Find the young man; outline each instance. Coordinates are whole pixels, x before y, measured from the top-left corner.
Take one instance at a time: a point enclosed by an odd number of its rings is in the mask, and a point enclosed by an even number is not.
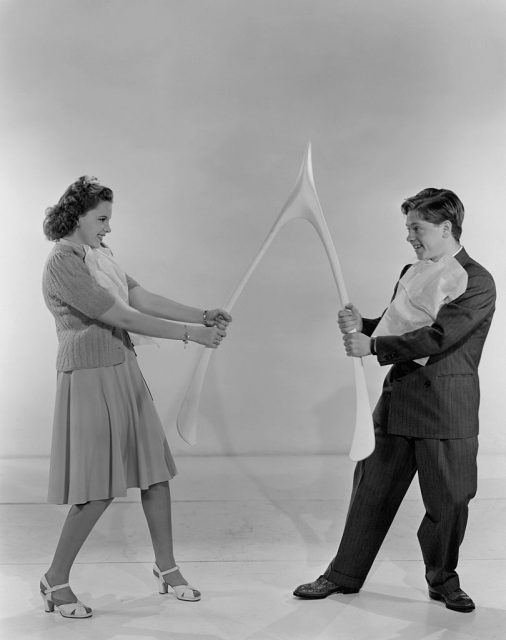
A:
[[[407,240],[414,248],[418,262],[404,268],[389,307],[379,319],[364,319],[352,304],[339,312],[339,323],[347,355],[354,357],[376,356],[381,365],[393,365],[385,379],[382,394],[373,414],[376,444],[373,454],[357,464],[350,507],[338,552],[323,575],[314,582],[298,586],[293,595],[303,598],[324,598],[333,593],[354,593],[360,590],[411,481],[417,471],[426,512],[418,531],[430,598],[443,601],[448,609],[467,613],[475,608],[473,601],[460,587],[457,569],[459,549],[466,529],[469,501],[475,496],[477,485],[478,416],[479,394],[478,366],[495,307],[495,286],[491,275],[468,255],[459,242],[465,209],[458,197],[450,190],[429,188],[406,200],[402,206],[408,232]]]

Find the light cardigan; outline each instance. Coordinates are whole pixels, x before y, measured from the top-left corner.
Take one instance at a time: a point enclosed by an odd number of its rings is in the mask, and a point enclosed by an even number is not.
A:
[[[127,331],[102,323],[96,319],[114,304],[116,298],[94,279],[84,261],[85,251],[81,245],[57,242],[48,257],[44,268],[42,287],[45,302],[55,319],[58,342],[56,366],[58,371],[67,371],[117,365],[125,361],[124,345],[131,346]],[[127,275],[127,283],[129,291],[139,284],[134,279]]]

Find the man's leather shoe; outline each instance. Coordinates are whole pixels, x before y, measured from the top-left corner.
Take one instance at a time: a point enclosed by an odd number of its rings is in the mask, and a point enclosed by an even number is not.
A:
[[[464,591],[459,588],[449,593],[440,593],[433,589],[429,588],[429,595],[431,599],[445,602],[446,608],[459,612],[469,612],[475,609],[475,605],[473,601]]]
[[[313,582],[304,584],[297,587],[293,593],[297,597],[309,599],[322,599],[334,593],[340,593],[347,594],[356,593],[360,590],[339,585],[327,580],[323,575]]]

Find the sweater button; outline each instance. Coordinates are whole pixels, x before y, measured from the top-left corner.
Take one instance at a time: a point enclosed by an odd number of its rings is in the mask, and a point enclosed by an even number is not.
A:
[[[427,381],[424,382],[424,387],[426,388],[430,388],[431,386],[431,382],[427,380]]]

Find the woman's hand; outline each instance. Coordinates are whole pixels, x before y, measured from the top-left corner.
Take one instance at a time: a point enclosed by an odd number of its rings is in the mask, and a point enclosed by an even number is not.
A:
[[[363,327],[362,318],[360,314],[353,304],[349,303],[343,309],[338,312],[338,324],[340,329],[343,334],[348,334],[354,332],[361,332]]]
[[[203,345],[209,348],[216,348],[220,345],[222,340],[226,335],[226,330],[217,326],[210,327],[192,326],[188,328],[188,338],[189,340]]]
[[[232,316],[226,311],[222,309],[218,308],[219,309],[207,310],[205,316],[205,325],[208,327],[216,326],[221,329],[226,329],[228,325],[232,320]]]

